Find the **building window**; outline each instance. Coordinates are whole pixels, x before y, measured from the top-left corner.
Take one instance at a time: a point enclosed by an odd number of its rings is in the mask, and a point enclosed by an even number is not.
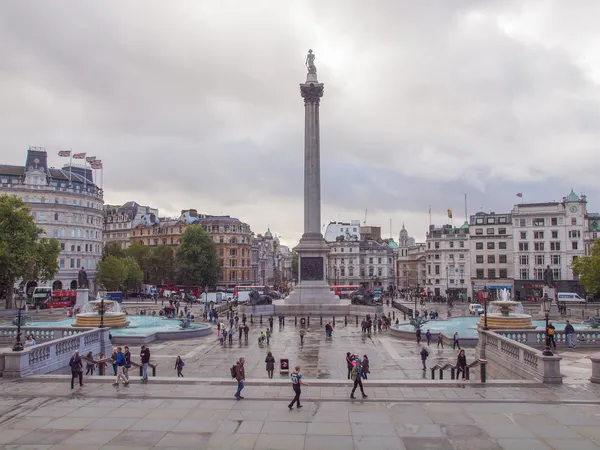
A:
[[[508,249],[507,248],[507,242],[503,241],[498,243],[498,248],[502,250]]]
[[[477,269],[476,272],[476,278],[479,279],[484,279],[484,270],[482,269]]]
[[[498,234],[502,235],[506,235],[506,228],[499,228],[498,230]]]
[[[507,218],[505,217],[501,217],[498,219],[498,223],[501,224],[506,224],[507,222]]]
[[[476,250],[482,250],[483,248],[483,242],[476,242]]]
[[[580,231],[578,230],[570,230],[569,233],[569,238],[580,238]],[[41,217],[41,212],[40,215]]]
[[[459,243],[459,247],[462,248],[464,248],[464,241],[460,241]]]
[[[557,226],[558,224],[558,218],[554,217],[555,218],[551,218],[551,225],[553,226]]]
[[[544,226],[545,224],[545,219],[543,218],[535,218],[533,221],[533,226]]]
[[[378,258],[378,264],[381,264],[382,262],[382,258]]]
[[[525,268],[521,268],[520,271],[520,279],[523,280],[528,280],[529,278],[529,269]]]
[[[526,255],[520,255],[519,257],[519,261],[520,265],[528,265],[529,263],[529,255],[525,254]]]
[[[491,217],[488,217],[487,222],[489,224],[495,224],[495,218]]]
[[[519,226],[521,227],[525,227],[526,225],[526,219],[519,219]]]
[[[540,268],[536,268],[535,270],[534,268],[534,278],[537,280],[543,280],[543,275],[544,269]]]
[[[558,242],[551,242],[550,245],[550,250],[555,251],[560,251],[561,246],[560,244],[562,243]]]
[[[484,262],[484,258],[483,255],[477,255],[476,258],[476,263],[481,264]]]
[[[373,264],[373,259],[371,256],[369,259],[369,264]]]
[[[527,232],[520,232],[520,239],[524,240],[527,239]]]
[[[440,267],[439,265],[435,265],[435,275],[439,275],[440,273]]]
[[[542,231],[534,231],[534,239],[544,239],[544,232]]]
[[[454,242],[452,241],[449,242],[449,247],[452,248],[454,248]]]
[[[494,233],[494,228],[487,228],[487,234],[489,235],[493,235]]]
[[[478,235],[483,235],[483,230],[482,228],[478,228],[475,230],[475,234]]]
[[[495,255],[488,255],[487,260],[487,262],[492,264],[495,263]]]
[[[477,218],[476,220],[476,224],[483,224],[484,222],[483,218]]]
[[[559,268],[555,268],[551,271],[553,271],[553,276],[554,280],[560,280],[561,278],[561,269]]]
[[[538,265],[544,265],[544,255],[535,255],[535,264]]]
[[[502,279],[506,279],[508,278],[507,273],[507,269],[500,269],[499,272],[499,278]]]
[[[63,250],[64,252],[65,248],[65,243],[60,243],[60,247],[62,251]]]
[[[574,217],[572,217],[571,220],[571,225],[577,225],[577,219]]]
[[[495,247],[495,243],[493,242],[488,242],[487,245],[487,249],[494,249]]]
[[[496,277],[496,270],[494,269],[488,269],[488,279],[495,279]]]
[[[552,264],[555,265],[559,265],[561,264],[561,260],[560,255],[552,255],[551,258]]]
[[[237,256],[237,249],[233,248],[231,248],[230,251],[230,256]]]
[[[577,250],[578,248],[578,242],[576,241],[572,241],[572,248],[573,250]]]
[[[439,260],[440,259],[440,255],[439,254],[435,254],[434,257],[435,260]]]
[[[507,255],[499,255],[499,263],[506,264],[507,262]]]
[[[464,259],[464,254],[460,253],[459,255],[459,259]]]
[[[435,242],[435,249],[439,249],[440,247],[440,246],[439,242]]]
[[[550,232],[552,233],[552,238],[554,239],[558,239],[558,231],[554,231]]]
[[[535,242],[534,245],[534,250],[537,251],[544,251],[544,243],[542,242]]]

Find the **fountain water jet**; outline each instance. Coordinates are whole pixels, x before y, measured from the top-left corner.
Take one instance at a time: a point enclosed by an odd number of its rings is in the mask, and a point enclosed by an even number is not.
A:
[[[500,300],[492,301],[488,304],[492,305],[488,308],[487,323],[489,329],[533,329],[537,327],[532,322],[532,316],[524,313],[523,307],[520,302],[510,300],[510,295],[507,289],[500,290]],[[478,327],[483,328],[485,324],[485,318],[482,314]]]

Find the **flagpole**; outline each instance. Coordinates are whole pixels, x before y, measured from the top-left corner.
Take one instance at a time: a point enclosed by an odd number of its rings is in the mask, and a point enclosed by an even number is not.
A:
[[[71,172],[72,164],[72,147],[69,152],[70,161],[69,166],[69,183],[71,186],[72,178]]]
[[[429,205],[429,224],[431,227],[432,223],[431,209],[431,205]]]

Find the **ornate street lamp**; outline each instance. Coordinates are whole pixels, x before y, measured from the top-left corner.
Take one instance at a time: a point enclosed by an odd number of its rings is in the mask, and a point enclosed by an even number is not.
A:
[[[98,327],[99,328],[103,328],[105,327],[104,322],[104,314],[105,310],[104,303],[104,298],[101,298],[100,313],[100,323]]]
[[[488,323],[488,303],[489,291],[486,286],[483,290],[482,293],[484,301],[484,325],[483,329],[485,330],[489,330]]]
[[[17,334],[16,341],[12,349],[14,351],[22,351],[24,348],[23,344],[21,341],[21,327],[22,319],[21,312],[25,305],[26,300],[25,296],[19,296],[14,298],[14,302],[18,310],[17,325]]]
[[[542,354],[545,356],[554,356],[550,349],[550,341],[548,333],[549,317],[550,309],[551,305],[551,301],[546,292],[541,300],[543,308],[545,315],[545,349]]]

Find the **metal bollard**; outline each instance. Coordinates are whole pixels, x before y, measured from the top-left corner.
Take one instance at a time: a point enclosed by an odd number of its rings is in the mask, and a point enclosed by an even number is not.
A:
[[[139,366],[139,374],[141,378],[143,375],[143,367],[141,366]]]
[[[152,366],[152,376],[155,377],[156,377],[156,365]]]
[[[357,327],[359,323],[359,319],[357,315],[356,317],[356,323]]]
[[[443,369],[441,366],[439,369],[439,379],[442,380],[443,380]]]
[[[295,327],[297,324],[297,316],[295,316],[294,321]]]
[[[347,327],[348,321],[347,320],[347,316],[345,316],[344,319],[344,323]]]
[[[321,315],[320,317],[320,325],[324,324],[323,323],[323,319]]]
[[[393,319],[395,320],[395,311],[393,311],[392,314]]]
[[[435,368],[431,368],[431,379],[434,380],[435,380]]]
[[[487,377],[487,372],[486,374],[487,367],[486,369],[487,363],[487,361],[485,360],[480,360],[480,364],[481,372],[480,371],[481,381],[482,383],[486,383]]]
[[[468,366],[465,369],[465,376],[466,380],[469,380],[470,378],[470,370]]]
[[[309,328],[310,324],[310,314],[307,318],[307,325]]]
[[[332,324],[335,325],[335,316],[333,316],[333,320]]]
[[[454,367],[452,367],[451,370],[451,378],[453,381],[456,377],[456,372]]]
[[[260,319],[260,326],[262,326],[263,322],[263,318],[261,314]]]
[[[404,320],[406,320],[406,312],[404,312]]]
[[[251,313],[250,318],[250,323],[253,324],[253,316]]]

